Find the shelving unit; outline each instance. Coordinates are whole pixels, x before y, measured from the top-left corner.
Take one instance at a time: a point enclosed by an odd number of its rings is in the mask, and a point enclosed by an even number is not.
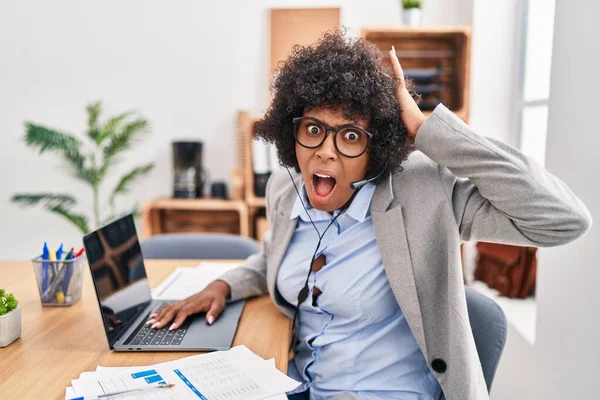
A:
[[[231,233],[251,237],[249,225],[248,207],[244,201],[215,199],[186,199],[160,198],[144,204],[141,212],[143,220],[143,238],[164,233],[187,232],[208,232]]]
[[[264,197],[256,197],[254,190],[254,171],[252,151],[253,131],[253,125],[257,118],[247,111],[243,110],[238,112],[237,119],[238,117],[237,126],[240,131],[238,137],[243,141],[244,151],[243,165],[244,173],[244,200],[248,208],[250,235],[260,241],[265,231],[266,221],[265,217],[257,217],[262,220],[257,220],[256,214],[266,208],[266,201]]]
[[[470,71],[471,47],[471,27],[408,28],[404,27],[382,28],[374,28],[364,27],[361,32],[361,36],[376,45],[386,57],[393,45],[407,78],[412,70],[415,76],[431,73],[436,74],[436,80],[433,84],[438,84],[437,88],[432,87],[432,83],[420,86],[424,90],[420,93],[435,91],[436,97],[468,124],[469,114]],[[427,100],[420,105],[426,115],[430,114],[435,102],[427,107]]]

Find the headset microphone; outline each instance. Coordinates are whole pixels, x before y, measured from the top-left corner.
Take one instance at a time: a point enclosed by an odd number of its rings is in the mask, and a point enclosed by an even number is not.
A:
[[[362,180],[358,181],[355,181],[350,183],[350,187],[352,190],[356,190],[361,188],[364,186],[368,183],[373,181],[379,178],[387,168],[387,161],[385,165],[382,169],[376,176],[369,179]]]

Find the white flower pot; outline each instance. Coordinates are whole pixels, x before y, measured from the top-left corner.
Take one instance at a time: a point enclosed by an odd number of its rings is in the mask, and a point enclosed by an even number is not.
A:
[[[18,305],[17,308],[0,317],[0,347],[6,347],[17,339],[21,336],[21,309]]]
[[[403,16],[404,24],[408,26],[415,27],[421,26],[421,9],[417,8],[412,8],[408,9],[404,9],[403,12]]]

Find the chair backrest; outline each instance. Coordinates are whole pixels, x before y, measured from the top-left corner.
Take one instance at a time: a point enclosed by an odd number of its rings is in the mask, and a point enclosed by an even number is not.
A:
[[[247,257],[260,251],[260,247],[254,239],[231,234],[217,233],[173,233],[153,236],[141,242],[142,255],[146,259],[246,259]]]
[[[507,333],[507,321],[504,312],[496,302],[471,288],[466,288],[466,299],[469,318],[475,342],[487,387],[489,393],[505,345]]]

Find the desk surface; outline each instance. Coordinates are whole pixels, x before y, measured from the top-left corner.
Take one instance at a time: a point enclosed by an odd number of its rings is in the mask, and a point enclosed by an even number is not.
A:
[[[64,399],[65,389],[81,372],[95,370],[97,365],[110,366],[143,366],[176,359],[199,353],[181,353],[175,352],[153,353],[147,352],[119,353],[109,351],[88,268],[85,269],[82,299],[72,307],[41,307],[32,264],[28,261],[0,261],[0,286],[14,293],[22,309],[22,336],[6,348],[0,348],[0,397],[20,399]],[[258,355],[266,359],[275,358],[278,369],[286,373],[290,330],[289,319],[276,309],[267,295],[247,301],[233,342],[233,346],[243,344]],[[149,280],[152,287],[159,283],[177,266],[196,266],[200,260],[150,260],[145,262]]]

